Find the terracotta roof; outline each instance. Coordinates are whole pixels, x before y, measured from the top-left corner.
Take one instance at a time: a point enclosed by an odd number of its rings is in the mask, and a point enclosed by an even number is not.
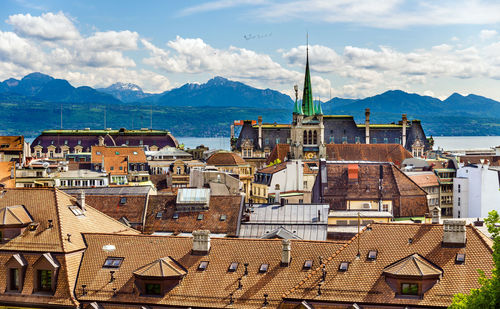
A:
[[[151,195],[149,198],[146,220],[145,233],[161,232],[186,233],[190,233],[195,230],[204,229],[209,229],[212,233],[225,234],[232,236],[236,236],[239,215],[242,199],[241,195],[225,196],[210,196],[209,209],[205,211],[181,212],[176,212],[176,195]],[[178,213],[178,219],[173,218],[174,213]],[[223,220],[220,218],[223,214],[227,217]],[[204,215],[202,219],[198,220],[200,214]]]
[[[353,179],[349,182],[348,175],[348,167],[353,162],[334,162],[326,161],[327,183],[327,187],[323,193],[325,201],[329,202],[331,209],[336,210],[347,210],[347,200],[369,200],[388,199],[393,201],[394,213],[395,217],[424,215],[428,211],[427,202],[427,193],[409,178],[404,173],[391,163],[379,162],[381,163],[365,163],[361,162],[355,163],[359,166],[357,181]],[[379,179],[382,176],[382,191],[379,190]],[[380,175],[381,167],[382,169],[382,175]]]
[[[22,136],[0,136],[0,152],[7,151],[12,151],[21,152],[23,151],[24,143],[24,137]]]
[[[0,183],[1,185],[2,183],[5,188],[14,188],[15,186],[15,179],[11,178],[11,170],[16,168],[15,167],[15,162],[0,162]]]
[[[208,164],[206,165],[223,166],[228,166],[245,165],[247,164],[245,160],[235,153],[231,152],[223,151],[219,152],[217,152],[211,155],[206,162]]]
[[[277,144],[273,149],[266,161],[266,165],[268,165],[272,162],[273,162],[277,159],[278,159],[282,162],[284,162],[286,157],[287,157],[288,153],[290,153],[290,145],[288,144]]]
[[[326,152],[328,160],[341,161],[367,161],[390,162],[400,166],[405,159],[414,157],[401,145],[399,144],[326,144]]]
[[[408,175],[408,177],[418,185],[423,188],[435,186],[439,186],[439,182],[437,176],[432,172],[428,172],[430,173],[416,173]]]
[[[305,260],[312,260],[314,269],[318,265],[320,256],[326,257],[339,248],[342,244],[335,242],[290,240],[292,260],[288,267],[281,266],[282,240],[258,240],[231,238],[212,238],[210,252],[204,256],[191,254],[192,246],[192,239],[188,237],[138,235],[134,236],[120,236],[101,234],[87,234],[85,238],[89,247],[85,254],[76,287],[76,293],[80,301],[91,302],[121,303],[130,306],[134,304],[150,304],[155,306],[168,305],[176,307],[226,307],[229,302],[229,294],[233,292],[234,308],[260,308],[264,300],[264,294],[268,294],[269,307],[273,308],[279,306],[283,292],[290,289],[310,272],[303,268]],[[144,264],[151,263],[168,255],[188,271],[182,281],[171,289],[162,297],[141,296],[135,287],[133,272]],[[111,243],[117,247],[111,256],[124,257],[121,268],[116,269],[114,282],[109,283],[109,269],[101,268],[108,254],[101,249],[103,245]],[[208,265],[205,271],[197,270],[201,261],[207,261]],[[232,262],[239,263],[235,272],[229,272],[228,268]],[[259,269],[263,263],[269,265],[267,272],[261,273]],[[81,284],[87,285],[88,294],[82,295]],[[244,263],[248,263],[248,275],[244,276],[245,268]],[[241,282],[242,288],[238,289],[238,278],[242,278]],[[117,295],[113,297],[113,288],[116,288]]]
[[[500,166],[500,156],[492,155],[470,155],[466,156],[463,156],[459,157],[460,163],[471,164],[480,164],[482,159],[489,161],[490,166]]]
[[[273,174],[280,171],[285,170],[287,166],[287,162],[282,162],[282,163],[275,165],[266,167],[257,171],[259,173],[269,174]]]
[[[182,268],[178,265],[176,261],[169,257],[163,257],[135,270],[133,273],[135,275],[145,277],[173,277],[184,276],[187,272]]]
[[[95,164],[101,164],[104,159],[104,164],[105,170],[111,174],[116,175],[126,175],[128,172],[128,163],[147,163],[146,157],[144,151],[142,147],[125,147],[103,146],[92,146],[91,151],[92,153],[91,162]]]
[[[430,263],[424,258],[418,254],[412,254],[384,268],[383,273],[388,274],[395,276],[411,276],[415,277],[432,276],[438,276],[442,275],[443,271]]]
[[[124,217],[131,223],[142,225],[144,213],[145,209],[146,209],[147,197],[143,195],[138,196],[128,195],[124,196],[116,195],[86,195],[86,204],[87,204],[117,220],[119,220]]]
[[[374,223],[357,235],[344,246],[327,258],[324,266],[327,274],[321,290],[321,295],[317,294],[318,286],[322,276],[322,270],[319,266],[311,275],[306,277],[292,289],[284,294],[284,298],[290,300],[305,300],[312,305],[316,302],[356,303],[363,307],[364,304],[378,306],[389,304],[402,306],[445,307],[450,306],[454,293],[469,293],[471,289],[479,287],[479,274],[477,270],[481,268],[489,278],[493,266],[492,249],[487,245],[474,227],[470,226],[466,227],[467,239],[466,248],[455,248],[443,247],[441,243],[443,235],[443,225],[391,223]],[[436,274],[442,269],[442,278],[424,294],[423,298],[405,298],[395,297],[395,293],[385,281],[383,274],[387,267],[398,261],[403,264],[417,260],[420,270],[427,274]],[[455,263],[456,253],[466,253],[466,262],[461,264]],[[377,250],[376,260],[371,260],[367,257],[369,250]],[[347,271],[339,271],[340,262],[349,262]],[[360,258],[356,260],[358,241],[359,236]],[[414,268],[410,273],[414,272],[418,268]],[[418,258],[412,255],[418,254]]]
[[[8,206],[0,209],[0,226],[19,225],[24,225],[34,222],[30,215],[24,207],[23,205],[17,205],[15,206]]]

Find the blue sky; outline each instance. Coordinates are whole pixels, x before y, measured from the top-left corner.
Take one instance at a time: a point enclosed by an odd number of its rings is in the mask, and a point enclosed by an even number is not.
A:
[[[500,100],[500,3],[496,1],[470,0],[441,1],[373,0],[298,0],[292,1],[246,0],[192,1],[67,1],[4,0],[0,4],[0,79],[19,78],[33,71],[38,71],[60,78],[68,79],[73,85],[107,86],[117,81],[136,83],[148,92],[161,92],[188,82],[205,82],[214,76],[221,76],[260,88],[269,88],[292,94],[293,84],[302,86],[305,56],[306,33],[308,33],[314,97],[367,97],[393,88],[443,98],[454,92],[465,94],[474,93]]]

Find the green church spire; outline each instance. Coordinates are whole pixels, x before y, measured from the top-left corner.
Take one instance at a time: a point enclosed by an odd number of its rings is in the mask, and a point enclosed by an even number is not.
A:
[[[296,98],[294,106],[294,109],[293,113],[295,114],[302,115],[303,113],[302,109],[302,105],[300,104],[298,104],[298,86],[296,85],[294,86],[295,94]]]
[[[316,110],[316,114],[319,115],[323,115],[323,113],[321,105],[321,102],[318,98],[318,104]]]
[[[302,109],[305,116],[311,116],[315,115],[315,110],[312,93],[310,74],[308,58],[308,46],[307,44],[306,64],[306,68],[304,84],[302,102]]]

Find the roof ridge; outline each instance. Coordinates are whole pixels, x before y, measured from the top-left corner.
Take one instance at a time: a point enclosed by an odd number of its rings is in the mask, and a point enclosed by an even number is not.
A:
[[[56,211],[57,223],[59,230],[59,236],[58,234],[61,244],[63,253],[64,252],[66,252],[66,248],[65,248],[63,236],[62,237],[63,232],[61,220],[61,215],[59,209],[59,202],[57,196],[57,191],[60,191],[56,188],[53,188],[54,197],[55,201]]]
[[[468,225],[468,227],[472,228],[472,229],[478,238],[480,238],[480,240],[488,249],[492,254],[493,252],[493,248],[488,244],[484,238],[487,237],[487,236],[480,231],[474,226],[471,224]]]
[[[315,270],[310,273],[296,285],[296,286],[282,294],[283,298],[295,291],[298,288],[304,284],[317,273],[321,268],[323,264],[324,266],[322,267],[326,267],[326,265],[330,263],[334,258],[352,243],[355,242],[353,241],[362,235],[367,229],[372,224],[369,224],[366,226],[358,233],[352,238],[348,241],[345,244],[335,251],[336,252],[325,260],[327,261],[318,266]]]

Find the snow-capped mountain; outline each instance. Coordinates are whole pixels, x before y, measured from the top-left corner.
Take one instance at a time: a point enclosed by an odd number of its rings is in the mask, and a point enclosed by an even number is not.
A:
[[[152,96],[152,94],[144,93],[141,88],[137,85],[132,83],[125,83],[117,82],[106,88],[99,88],[95,90],[109,94],[110,94],[116,98],[124,102],[133,102]]]

